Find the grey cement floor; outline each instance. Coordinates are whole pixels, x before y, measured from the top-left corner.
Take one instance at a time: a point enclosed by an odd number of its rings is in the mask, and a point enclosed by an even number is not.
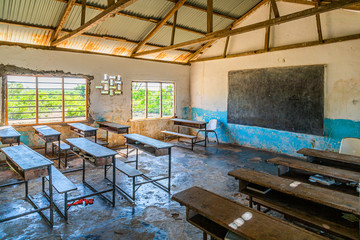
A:
[[[181,207],[177,202],[171,201],[171,195],[150,184],[146,184],[139,189],[136,195],[136,205],[131,204],[117,192],[115,208],[100,198],[95,196],[93,205],[79,205],[71,207],[69,211],[69,223],[67,224],[55,213],[55,227],[51,230],[37,213],[0,224],[0,239],[125,239],[202,239],[202,232],[185,221],[185,207]],[[193,186],[199,186],[239,202],[247,204],[245,197],[238,193],[237,181],[227,175],[228,171],[242,167],[249,168],[264,172],[275,173],[276,167],[263,161],[280,155],[276,154],[238,146],[222,144],[218,145],[211,143],[210,147],[205,148],[197,146],[193,151],[176,147],[172,150],[172,194],[179,192]],[[0,215],[2,219],[25,211],[32,210],[30,204],[22,200],[24,192],[24,184],[0,188]],[[139,159],[139,169],[151,176],[166,175],[168,156],[154,158],[153,156],[140,152]],[[98,168],[88,165],[87,180],[99,188],[106,187],[107,183],[103,177],[103,168]],[[40,202],[46,203],[41,193],[41,179],[30,181],[30,192],[40,205],[46,206]],[[81,172],[67,173],[68,178],[78,186],[78,190],[69,197],[91,192],[81,184]],[[0,184],[8,182],[10,177],[16,176],[10,171],[4,169],[0,173]],[[118,173],[116,181],[120,184],[128,184],[128,178]],[[62,196],[55,192],[55,202],[62,203]],[[71,165],[78,165],[82,160],[73,158]],[[129,159],[135,159],[135,152],[130,154]]]

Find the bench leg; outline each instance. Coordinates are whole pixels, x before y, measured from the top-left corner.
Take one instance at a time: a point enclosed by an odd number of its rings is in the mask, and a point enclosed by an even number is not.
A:
[[[135,201],[135,191],[136,193],[135,187],[136,177],[133,177],[133,180],[132,193],[133,191],[132,196],[132,200]]]
[[[136,168],[138,171],[138,150],[136,147]]]
[[[253,198],[251,195],[249,198],[249,207],[252,208],[253,208]]]
[[[67,203],[68,205],[68,199],[67,192],[65,192],[64,195],[64,217],[67,224],[68,222],[68,208]]]
[[[203,232],[203,240],[207,240],[207,233],[205,232]]]
[[[67,154],[68,150],[65,150],[65,168],[67,168]]]
[[[257,210],[260,211],[261,211],[261,206],[258,202],[257,204]]]

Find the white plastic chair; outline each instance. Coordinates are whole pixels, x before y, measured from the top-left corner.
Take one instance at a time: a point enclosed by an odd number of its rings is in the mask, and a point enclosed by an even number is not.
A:
[[[360,139],[358,138],[343,138],[341,142],[339,153],[347,154],[356,156],[360,156]]]
[[[217,134],[215,130],[217,129],[217,119],[211,119],[208,123],[206,127],[206,132],[208,133],[212,132],[213,134],[214,132],[217,140],[218,145],[219,143],[219,142]],[[201,131],[205,131],[205,129],[200,129],[197,134],[196,137],[198,137],[198,135],[200,132]]]

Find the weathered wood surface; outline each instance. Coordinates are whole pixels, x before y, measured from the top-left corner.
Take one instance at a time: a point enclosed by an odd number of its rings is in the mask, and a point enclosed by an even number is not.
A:
[[[127,139],[137,142],[141,143],[141,144],[150,146],[156,149],[161,149],[170,148],[174,146],[174,145],[167,143],[151,138],[142,135],[136,134],[124,134],[123,136]]]
[[[231,200],[197,187],[193,187],[182,192],[173,195],[172,199],[212,221],[233,232],[248,239],[266,239],[270,240],[291,239],[326,239],[322,237],[286,222],[252,209],[248,207],[235,202]],[[243,224],[235,229],[228,226],[236,220],[243,217],[244,214],[252,216],[249,220],[243,220]]]
[[[21,170],[26,171],[38,168],[45,167],[46,167],[53,164],[52,162],[40,154],[29,148],[28,146],[24,145],[20,145],[18,146],[6,147],[1,149],[1,150],[7,157],[9,159],[17,165]]]
[[[291,159],[276,157],[278,158],[274,158],[267,160],[268,163],[272,163],[278,165],[284,166],[295,169],[303,170],[309,172],[326,176],[334,178],[339,180],[350,181],[359,182],[360,180],[360,173],[341,169],[312,163]]]
[[[116,159],[116,169],[117,169],[125,174],[130,177],[140,176],[144,174],[143,173],[127,164],[123,162],[118,159]]]
[[[84,132],[91,131],[95,131],[98,129],[81,123],[69,123],[67,124],[74,128],[80,130]]]
[[[203,129],[207,127],[206,126],[207,122],[201,121],[196,121],[184,119],[179,119],[175,118],[170,120],[174,122],[174,125],[182,126],[187,127],[195,128],[199,129]]]
[[[98,124],[100,129],[103,129],[112,132],[120,134],[123,133],[128,133],[128,128],[129,130],[130,126],[118,124],[113,122],[103,121],[99,122],[96,123]]]
[[[96,158],[101,158],[106,157],[113,156],[117,154],[118,153],[105,147],[99,145],[87,139],[83,138],[70,138],[65,140],[67,141],[67,142],[74,147],[75,147],[88,154]]]
[[[9,126],[4,126],[0,127],[0,139],[5,138],[20,137],[21,135],[20,133],[16,131],[13,127]]]
[[[105,146],[109,144],[108,142],[103,141],[99,139],[97,139],[96,144],[103,146]],[[95,143],[95,138],[93,137],[84,137],[87,139]]]
[[[33,129],[34,127],[36,133],[40,134],[44,137],[59,136],[61,135],[61,133],[53,129],[52,128],[45,125],[39,125],[37,126],[33,126]]]
[[[196,138],[196,136],[184,134],[170,131],[163,131],[161,132],[167,134],[181,137],[186,138],[191,138],[189,139]]]
[[[52,179],[52,183],[53,187],[60,193],[63,193],[75,190],[77,189],[76,185],[74,184],[65,176],[58,170],[53,166],[51,166]],[[48,179],[48,176],[45,178]]]
[[[62,141],[60,141],[60,150],[69,150],[70,148],[70,146],[64,142]],[[57,142],[53,142],[54,145],[58,147],[59,147],[59,143]]]
[[[243,168],[240,168],[229,172],[228,175],[232,176],[240,180],[239,184],[244,190],[248,182],[273,189],[274,190],[317,203],[334,208],[347,212],[350,212],[355,214],[360,215],[360,201],[359,197],[320,187],[301,182],[296,181],[272,175]]]
[[[285,194],[273,191],[268,192],[267,194],[263,194],[248,190],[243,190],[243,193],[253,197],[253,202],[261,205],[295,219],[298,221],[310,226],[313,226],[326,232],[351,239],[359,239],[359,226],[358,222],[350,222],[342,218],[342,211],[337,211],[326,206],[321,205],[299,199],[294,197],[290,197]]]
[[[297,151],[297,153],[302,154],[306,156],[314,157],[320,159],[322,159],[328,161],[333,161],[341,163],[351,164],[354,165],[359,165],[360,167],[360,157],[351,155],[338,153],[314,149],[304,148],[301,149]]]

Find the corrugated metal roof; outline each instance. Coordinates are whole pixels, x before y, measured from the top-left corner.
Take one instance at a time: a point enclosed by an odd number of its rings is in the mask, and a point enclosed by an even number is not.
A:
[[[107,19],[91,29],[86,33],[102,36],[110,36],[127,39],[133,41],[141,41],[156,26],[156,22],[164,17],[172,8],[175,4],[174,2],[165,0],[139,0],[122,11],[125,13],[137,16],[141,18],[154,19],[155,22],[147,21],[121,15],[116,15]],[[14,22],[54,28],[56,27],[66,6],[65,0],[0,0],[0,20],[10,21]],[[119,55],[127,56],[136,45],[133,43],[109,40],[85,36],[78,36],[58,45],[61,47]],[[5,41],[17,42],[44,45],[49,45],[52,31],[48,30],[17,26],[0,24],[0,40]],[[178,11],[177,25],[199,31],[206,32],[207,24],[207,17],[206,12],[195,9],[191,7],[182,6]],[[245,13],[261,0],[214,0],[214,11],[237,18]],[[181,61],[187,57],[191,53],[177,50],[173,50],[141,57],[148,58],[159,59],[173,61]],[[156,45],[166,46],[170,44],[172,27],[164,26],[150,39],[149,43]],[[81,10],[81,6],[74,5],[64,25],[64,30],[74,30],[80,26]],[[176,28],[175,44],[186,41],[198,38],[204,35]],[[214,15],[214,31],[223,29],[232,23],[231,19]],[[87,4],[101,8],[107,8],[107,0],[87,0]],[[86,8],[86,21],[90,20],[102,11],[90,8]],[[206,0],[187,0],[187,3],[206,9]],[[194,50],[201,46],[199,44],[185,48]],[[141,51],[155,48],[150,46],[144,46]],[[168,22],[172,23],[173,17]],[[65,33],[61,33],[62,37]],[[78,3],[82,2],[77,0]]]

